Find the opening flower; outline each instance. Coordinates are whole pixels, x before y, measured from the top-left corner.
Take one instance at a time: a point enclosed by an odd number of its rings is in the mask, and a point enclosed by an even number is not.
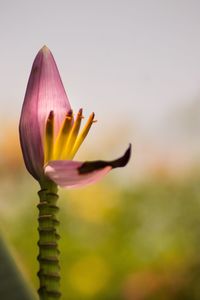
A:
[[[22,109],[19,127],[20,139],[24,160],[27,168],[31,175],[42,184],[46,180],[50,179],[58,185],[65,188],[80,187],[95,182],[108,173],[111,169],[124,166],[128,163],[131,153],[131,144],[122,157],[112,161],[91,161],[81,162],[72,160],[88,133],[92,124],[95,122],[93,112],[89,117],[84,127],[80,130],[81,124],[83,117],[83,112],[81,108],[76,116],[74,115],[64,88],[54,59],[49,49],[45,45],[38,53],[34,61],[29,79]]]

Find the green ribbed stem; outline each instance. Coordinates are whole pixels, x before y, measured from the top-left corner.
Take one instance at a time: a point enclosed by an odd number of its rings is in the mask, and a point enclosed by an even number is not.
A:
[[[47,300],[60,299],[61,295],[60,290],[60,270],[59,259],[58,240],[60,237],[57,230],[59,223],[56,216],[58,212],[57,202],[58,198],[57,192],[57,188],[54,184],[50,184],[47,188],[41,189],[38,193],[40,199],[40,203],[38,204],[39,214],[38,220],[39,224],[38,230],[39,234],[39,242],[38,240],[39,252],[38,258],[39,264],[39,270],[38,274],[40,285],[38,292],[40,300]]]

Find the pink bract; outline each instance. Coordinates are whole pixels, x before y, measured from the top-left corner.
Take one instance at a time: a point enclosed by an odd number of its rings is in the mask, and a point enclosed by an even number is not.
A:
[[[43,175],[44,154],[43,143],[46,122],[50,111],[54,111],[55,117],[55,133],[57,133],[65,116],[71,109],[71,107],[59,74],[59,72],[52,54],[48,48],[45,45],[38,53],[34,61],[28,83],[22,109],[19,128],[21,145],[25,163],[28,170],[38,181]]]

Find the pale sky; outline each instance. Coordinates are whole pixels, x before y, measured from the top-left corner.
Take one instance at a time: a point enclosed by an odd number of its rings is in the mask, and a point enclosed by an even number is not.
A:
[[[22,103],[28,78],[33,60],[39,49],[45,44],[51,49],[57,63],[64,84],[74,110],[83,107],[87,116],[91,111],[95,112],[98,120],[106,126],[111,122],[118,124],[129,124],[133,134],[136,127],[141,129],[145,132],[152,132],[157,130],[168,113],[188,102],[193,101],[200,93],[200,1],[190,0],[94,0],[53,1],[49,0],[22,1],[0,0],[0,72],[1,88],[0,92],[1,104],[1,119],[19,118]]]

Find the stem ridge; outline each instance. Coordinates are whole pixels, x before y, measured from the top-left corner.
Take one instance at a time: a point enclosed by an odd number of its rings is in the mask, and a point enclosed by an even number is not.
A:
[[[57,229],[59,222],[57,219],[57,214],[59,210],[57,206],[58,195],[57,194],[57,188],[53,187],[53,189],[48,188],[40,190],[38,193],[41,202],[37,205],[39,212],[38,220],[39,226],[38,225],[39,239],[38,243],[39,249],[39,254],[37,258],[39,265],[39,271],[37,274],[40,282],[40,286],[38,290],[38,293],[40,297],[40,300],[60,299],[61,295],[60,290],[60,271],[59,258],[58,239],[60,239]]]

